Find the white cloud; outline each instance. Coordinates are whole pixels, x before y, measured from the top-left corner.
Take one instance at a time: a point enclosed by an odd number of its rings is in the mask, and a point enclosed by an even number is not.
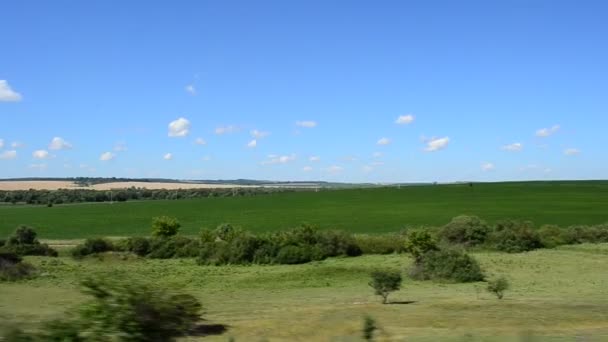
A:
[[[1,150],[4,146],[4,144],[5,144],[3,139],[0,139],[0,148]]]
[[[523,144],[518,142],[517,142],[515,143],[514,143],[502,146],[502,149],[508,151],[514,152],[518,152],[522,150],[523,148]]]
[[[236,126],[230,125],[228,126],[221,126],[216,128],[215,130],[215,134],[220,135],[232,133],[233,133],[239,130],[238,129]]]
[[[164,160],[172,160],[173,158],[173,157],[172,153],[166,153],[163,157]]]
[[[427,145],[424,150],[428,152],[432,152],[437,151],[443,149],[448,145],[450,140],[449,137],[444,137],[442,138],[432,138],[427,141],[426,140]]]
[[[268,160],[263,161],[261,165],[283,164],[296,160],[296,155],[294,154],[290,154],[292,155],[281,155],[283,156],[275,155],[269,155],[267,159]]]
[[[302,171],[306,172],[310,172],[314,170],[313,169],[311,166],[307,166],[303,167]]]
[[[296,121],[296,125],[300,127],[309,128],[313,128],[317,126],[317,122],[315,121]]]
[[[17,141],[15,141],[11,143],[11,147],[14,149],[16,149],[24,147],[25,145],[24,143]]]
[[[543,128],[536,131],[536,136],[539,137],[547,137],[552,135],[559,131],[560,127],[559,125],[555,125],[549,128]]]
[[[21,101],[22,97],[19,93],[15,92],[10,86],[6,80],[0,80],[0,102],[16,102]]]
[[[358,158],[354,156],[345,156],[341,158],[341,161],[348,162],[354,162],[358,160]]]
[[[51,141],[48,147],[51,150],[62,150],[71,149],[72,145],[60,137],[54,137]]]
[[[374,152],[372,155],[373,158],[379,158],[383,157],[384,154],[381,152]]]
[[[407,115],[402,115],[397,118],[395,122],[397,124],[403,125],[404,124],[409,124],[413,122],[415,118],[413,115],[409,114]]]
[[[341,173],[344,169],[343,167],[335,165],[332,165],[326,169],[327,172],[333,174]]]
[[[185,89],[188,93],[192,95],[196,95],[197,92],[194,86],[195,85],[190,84],[185,87]]]
[[[37,150],[32,153],[33,158],[38,159],[49,159],[51,156],[48,151],[44,150]]]
[[[171,137],[184,137],[188,135],[190,131],[191,124],[190,121],[185,118],[181,117],[176,120],[169,123],[168,128],[168,136]]]
[[[47,166],[47,164],[42,163],[38,164],[34,163],[29,165],[28,168],[33,169],[35,169],[39,171],[43,171],[46,170]]]
[[[578,149],[574,148],[568,148],[564,150],[564,154],[568,156],[572,156],[580,154],[582,152]]]
[[[481,167],[482,171],[486,172],[491,171],[495,169],[495,165],[492,163],[489,162],[485,162],[481,164]]]
[[[110,152],[105,152],[101,154],[99,160],[104,161],[108,161],[112,160],[117,156],[114,153]]]
[[[250,132],[252,137],[256,139],[261,139],[268,136],[270,133],[268,132],[256,130],[253,130]]]
[[[194,142],[196,143],[194,144],[201,145],[205,145],[207,144],[205,140],[204,139],[199,137],[200,138],[196,138]]]
[[[8,160],[17,158],[17,151],[15,150],[8,150],[10,151],[5,151],[1,153],[0,154],[0,160]]]
[[[318,162],[322,159],[318,156],[311,156],[310,158],[309,156],[309,161],[312,162]]]
[[[119,152],[123,152],[128,150],[126,143],[122,142],[118,142],[114,147],[114,151]]]
[[[389,138],[383,137],[384,138],[380,138],[377,142],[377,145],[387,145],[391,143],[391,140]]]
[[[257,141],[258,140],[254,139],[250,141],[247,145],[248,148],[255,148],[257,145]]]
[[[375,162],[371,162],[370,165],[371,166],[380,166],[384,165],[384,162],[380,161],[373,161]]]

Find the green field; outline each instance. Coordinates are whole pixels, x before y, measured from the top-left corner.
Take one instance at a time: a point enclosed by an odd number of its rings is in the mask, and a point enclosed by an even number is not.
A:
[[[76,285],[84,276],[99,275],[114,278],[137,278],[181,289],[198,297],[204,306],[207,323],[228,325],[228,331],[223,335],[209,337],[213,341],[227,341],[232,336],[238,341],[360,341],[362,321],[366,315],[372,316],[382,329],[379,341],[514,341],[533,340],[528,336],[537,336],[543,341],[607,341],[608,334],[608,244],[570,246],[519,254],[482,252],[472,253],[489,275],[505,274],[513,286],[502,301],[485,292],[485,283],[455,284],[413,281],[406,277],[403,288],[388,298],[394,302],[414,302],[407,304],[382,305],[367,284],[370,272],[380,267],[404,270],[412,263],[407,255],[374,255],[351,258],[335,258],[303,265],[251,266],[199,266],[191,259],[155,260],[137,258],[124,260],[107,255],[103,261],[93,258],[77,261],[67,257],[58,258],[26,257],[43,272],[40,277],[25,282],[0,284],[0,325],[33,328],[41,321],[62,316],[62,312],[84,300]]]
[[[443,225],[453,217],[462,214],[477,215],[491,222],[506,218],[531,220],[537,224],[554,224],[562,226],[577,224],[596,224],[608,222],[608,181],[493,183],[466,185],[415,186],[398,188],[383,188],[284,193],[247,197],[208,198],[203,199],[168,201],[153,201],[59,205],[49,208],[45,206],[7,205],[0,206],[0,236],[7,236],[18,224],[27,224],[36,227],[41,238],[52,239],[68,239],[95,236],[114,236],[147,235],[152,217],[162,215],[176,216],[183,225],[182,232],[186,234],[194,234],[204,227],[212,228],[221,223],[229,222],[253,231],[265,231],[289,228],[303,222],[313,223],[322,228],[336,228],[358,233],[376,233],[401,230],[405,226],[424,226]]]

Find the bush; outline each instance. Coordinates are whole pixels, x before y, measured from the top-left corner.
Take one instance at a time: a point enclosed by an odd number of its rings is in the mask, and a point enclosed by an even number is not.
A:
[[[564,230],[557,226],[551,225],[543,225],[538,231],[539,238],[542,245],[546,248],[553,248],[567,243],[565,237]]]
[[[355,242],[361,250],[363,254],[388,254],[405,252],[406,237],[399,234],[385,234],[381,235],[354,235]]]
[[[161,238],[153,239],[150,245],[150,252],[147,257],[159,259],[167,259],[175,257],[194,257],[198,256],[198,248],[193,252],[191,252],[193,239],[181,236],[174,236],[169,238]]]
[[[359,256],[362,254],[361,248],[357,245],[356,241],[351,234],[339,231],[324,231],[319,233],[316,239],[316,244],[323,254],[323,258],[328,257],[333,257],[343,255],[352,257]]]
[[[492,280],[488,282],[487,289],[487,291],[492,293],[495,294],[498,299],[502,299],[506,290],[509,289],[510,285],[507,279],[503,276],[500,277]]]
[[[421,257],[420,262],[413,267],[410,272],[410,276],[414,279],[421,280],[434,280],[449,281],[461,283],[480,281],[484,280],[484,275],[477,261],[467,254],[459,250],[451,249],[446,249],[442,250],[436,250],[427,252]]]
[[[163,216],[153,218],[152,229],[152,235],[156,237],[167,238],[176,235],[179,231],[181,225],[176,218]]]
[[[433,238],[428,232],[424,231],[414,231],[407,234],[407,239],[405,245],[405,250],[411,254],[414,258],[416,264],[419,264],[421,262],[424,255],[429,252],[438,250],[437,244]]]
[[[491,236],[490,239],[494,246],[497,250],[512,253],[516,253],[534,250],[544,247],[541,240],[539,233],[533,229],[533,225],[529,222],[510,221],[506,221],[498,224]]]
[[[93,298],[73,311],[77,313],[68,319],[51,321],[43,325],[41,332],[33,335],[28,335],[21,332],[17,336],[23,341],[129,341],[135,342],[154,341],[175,341],[177,337],[187,335],[195,326],[200,319],[201,303],[191,295],[174,293],[165,289],[135,282],[106,282],[89,280],[85,282],[83,292]]]
[[[375,294],[381,296],[383,299],[383,304],[386,304],[388,296],[391,292],[397,291],[401,288],[402,278],[401,273],[397,271],[376,271],[371,274],[372,279],[368,285],[373,288]]]
[[[113,251],[114,247],[110,241],[100,238],[90,238],[85,240],[84,244],[76,246],[72,251],[72,256],[76,258],[80,258],[88,255],[106,252]]]
[[[490,229],[486,222],[475,216],[467,216],[463,215],[454,218],[438,232],[440,239],[448,243],[462,245],[466,247],[470,247],[479,245],[485,243],[490,231]]]
[[[375,331],[379,329],[378,328],[374,319],[368,316],[364,318],[363,333],[363,338],[367,341],[373,341]]]
[[[126,240],[126,245],[127,251],[131,252],[139,256],[145,256],[151,252],[151,248],[149,239],[141,237],[131,237]]]
[[[17,228],[13,234],[9,236],[5,244],[0,246],[0,251],[12,253],[22,256],[30,255],[41,256],[50,256],[55,257],[59,254],[55,250],[51,248],[46,244],[41,244],[36,237],[37,235],[34,229],[30,227],[21,225]]]
[[[291,246],[285,246],[280,249],[275,259],[276,262],[280,264],[300,264],[310,262],[312,259],[310,248],[290,245]]]
[[[14,253],[4,252],[0,252],[0,281],[15,281],[32,277],[34,275],[35,271],[34,267],[29,264],[23,262],[20,256]]]

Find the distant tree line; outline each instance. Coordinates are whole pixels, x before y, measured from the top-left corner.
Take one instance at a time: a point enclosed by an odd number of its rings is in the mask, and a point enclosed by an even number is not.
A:
[[[18,203],[49,205],[71,203],[96,202],[107,202],[111,201],[122,202],[132,200],[173,200],[199,198],[214,197],[228,197],[261,195],[280,192],[290,192],[297,191],[293,189],[277,188],[236,188],[180,189],[174,190],[137,188],[133,187],[124,189],[100,191],[101,190],[77,189],[41,190],[32,189],[28,190],[0,191],[0,202],[17,204]]]

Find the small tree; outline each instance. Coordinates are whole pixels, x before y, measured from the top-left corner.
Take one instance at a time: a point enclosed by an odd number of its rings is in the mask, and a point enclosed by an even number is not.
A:
[[[492,293],[495,294],[498,299],[502,299],[504,296],[504,291],[508,290],[510,286],[510,285],[507,279],[503,276],[500,277],[492,280],[488,282],[487,289],[487,291]]]
[[[379,329],[378,328],[374,319],[369,316],[368,316],[364,318],[363,333],[363,338],[367,341],[373,341],[374,336],[374,332]]]
[[[152,232],[153,236],[160,237],[164,238],[173,236],[177,234],[181,225],[177,219],[172,217],[163,216],[153,218],[152,228]]]
[[[388,303],[387,299],[390,292],[396,291],[400,289],[402,281],[402,277],[400,272],[396,271],[376,271],[371,274],[372,279],[369,284],[375,291],[376,295],[382,296],[383,300],[383,304]]]
[[[414,257],[416,265],[420,263],[424,254],[430,251],[438,250],[437,244],[433,238],[428,232],[422,231],[412,231],[407,237],[405,244],[405,250],[411,254]]]
[[[23,245],[27,244],[28,245],[37,243],[36,239],[37,235],[34,229],[28,226],[22,225],[15,230],[12,236],[9,236],[8,243],[14,245]]]

